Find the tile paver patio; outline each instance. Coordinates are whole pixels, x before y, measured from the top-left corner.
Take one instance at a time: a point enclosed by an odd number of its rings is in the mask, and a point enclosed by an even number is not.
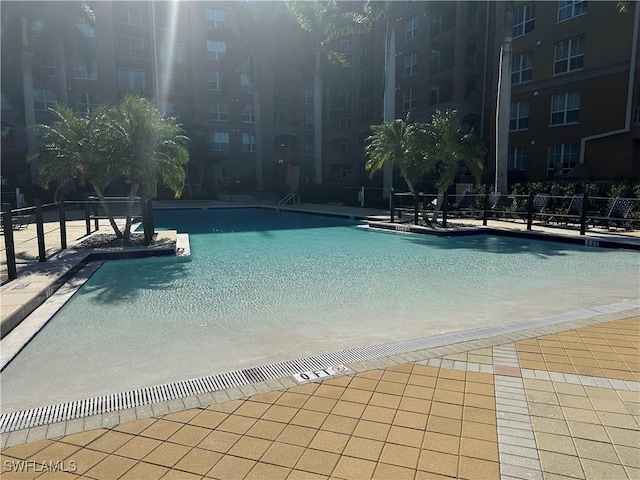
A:
[[[371,370],[228,401],[53,438],[8,446],[2,450],[3,479],[20,478],[242,478],[282,479],[313,478],[360,479],[511,478],[640,478],[640,389],[636,383],[622,383],[623,389],[596,385],[567,382],[580,377],[580,360],[590,353],[602,374],[613,373],[612,378],[626,380],[639,378],[640,317],[633,317],[487,348],[443,356],[441,362],[454,361],[465,370],[410,363]],[[537,371],[568,373],[569,377],[538,379],[509,374],[468,371],[475,364]],[[48,472],[57,465],[68,472]]]

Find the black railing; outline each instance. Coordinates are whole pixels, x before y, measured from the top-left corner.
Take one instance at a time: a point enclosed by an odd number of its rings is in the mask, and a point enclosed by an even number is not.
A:
[[[44,204],[38,199],[34,200],[34,206],[13,209],[11,203],[2,203],[2,232],[4,237],[7,274],[7,281],[17,279],[17,255],[24,262],[28,263],[31,258],[28,252],[16,253],[16,233],[24,230],[27,234],[19,233],[21,243],[37,240],[37,262],[45,262],[54,254],[68,248],[68,225],[70,221],[85,221],[85,237],[100,229],[100,221],[109,218],[97,197],[87,197],[82,201],[62,201],[55,203]],[[131,213],[132,218],[140,218],[144,232],[144,245],[150,245],[154,234],[153,209],[151,199],[136,197]],[[113,218],[120,221],[125,218],[129,209],[128,197],[106,197],[106,201]],[[46,248],[55,242],[55,229],[59,230],[59,246]]]

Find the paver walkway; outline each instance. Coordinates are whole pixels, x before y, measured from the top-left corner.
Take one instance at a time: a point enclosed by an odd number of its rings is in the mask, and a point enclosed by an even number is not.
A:
[[[203,478],[234,479],[429,479],[452,478],[475,479],[567,478],[640,479],[640,315],[523,340],[412,362],[403,362],[383,368],[374,368],[316,382],[230,399],[234,394],[216,397],[217,403],[110,425],[46,439],[48,431],[63,433],[56,424],[2,435],[2,478],[180,479]],[[67,422],[67,432],[84,429],[76,423]]]

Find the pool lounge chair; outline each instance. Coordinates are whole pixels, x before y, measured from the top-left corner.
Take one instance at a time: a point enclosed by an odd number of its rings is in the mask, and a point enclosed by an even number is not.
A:
[[[592,219],[601,225],[608,228],[619,228],[617,227],[629,228],[629,222],[625,222],[629,215],[633,207],[633,200],[619,196],[614,198],[613,202],[606,217],[597,217]]]
[[[579,224],[581,220],[582,213],[584,204],[584,198],[583,194],[575,194],[572,198],[570,203],[565,213],[556,214],[549,218],[549,223],[553,221],[559,223],[564,223],[567,227],[570,223],[575,224]]]
[[[532,212],[533,218],[538,218],[544,223],[548,223],[548,218],[544,215],[548,202],[550,198],[550,195],[545,193],[539,193],[534,196],[532,207]]]

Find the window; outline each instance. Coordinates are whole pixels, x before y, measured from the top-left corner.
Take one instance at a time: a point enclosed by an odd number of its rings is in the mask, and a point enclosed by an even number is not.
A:
[[[184,74],[180,74],[160,73],[160,90],[164,92],[168,92],[177,94],[181,94],[186,92],[186,80]]]
[[[508,171],[521,170],[526,170],[527,156],[526,147],[513,147],[508,150]]]
[[[87,65],[84,61],[78,60],[73,60],[74,77],[75,79],[90,80],[98,80],[97,66],[97,62],[92,61],[89,69],[87,69]]]
[[[511,61],[511,81],[513,85],[529,81],[532,79],[532,52],[525,52],[519,54],[513,55]]]
[[[347,129],[351,128],[351,117],[340,117],[339,120],[339,128],[345,130],[343,129]]]
[[[40,66],[41,66],[43,74],[47,77],[56,77],[56,66],[55,59],[53,54],[47,53],[44,57]]]
[[[577,123],[579,120],[580,98],[580,92],[566,92],[559,94],[553,95],[551,101],[551,125],[560,125],[572,123]]]
[[[340,152],[346,152],[350,151],[350,142],[345,140],[346,141],[340,141],[337,146],[338,148],[336,149]]]
[[[430,105],[434,104],[439,103],[440,99],[440,88],[436,86],[432,86],[430,89]]]
[[[412,52],[404,56],[404,76],[409,76],[417,73],[417,65],[418,57],[417,52]]]
[[[242,133],[242,150],[245,152],[255,152],[256,150],[255,136],[253,134],[249,133]]]
[[[186,63],[186,49],[185,45],[181,44],[175,44],[173,48],[165,42],[161,42],[159,45],[158,52],[159,60],[163,62],[174,62],[180,64]]]
[[[210,105],[209,114],[209,121],[228,121],[229,113],[228,104],[224,102],[214,102]]]
[[[207,40],[207,58],[211,60],[220,60],[223,58],[226,51],[226,45],[224,41],[219,41]]]
[[[305,104],[312,105],[313,105],[314,101],[314,88],[310,88],[306,87],[308,88],[304,88],[304,100]]]
[[[406,111],[412,110],[416,108],[416,91],[414,88],[410,88],[405,90],[403,96],[403,110]]]
[[[514,13],[513,34],[514,38],[533,32],[535,27],[535,3],[531,2],[520,6],[516,8]]]
[[[229,151],[229,132],[217,132],[213,131],[215,132],[211,132],[210,139],[210,143],[213,151]]]
[[[465,44],[465,67],[470,68],[475,68],[480,65],[478,65],[478,41],[473,41]]]
[[[118,37],[116,40],[116,51],[118,56],[130,57],[135,58],[147,58],[147,54],[145,49],[144,38],[128,37]]]
[[[117,22],[126,23],[134,25],[146,25],[147,23],[146,15],[143,15],[142,6],[138,5],[129,5],[125,3],[115,2],[115,19]]]
[[[99,99],[98,95],[94,93],[84,92],[76,92],[76,111],[84,113],[88,113],[92,112],[99,103]]]
[[[132,91],[143,93],[146,89],[146,75],[144,71],[125,69],[118,69],[118,85],[121,90]]]
[[[554,74],[560,74],[584,68],[583,67],[584,53],[583,49],[584,41],[584,36],[578,36],[555,44],[554,49]]]
[[[338,98],[338,103],[337,107],[340,108],[351,108],[352,102],[352,93],[350,92],[340,92]]]
[[[558,12],[557,21],[562,22],[571,19],[571,18],[585,14],[587,11],[587,0],[558,0]]]
[[[418,33],[419,19],[418,15],[413,15],[405,20],[405,41],[411,40],[416,37]]]
[[[242,109],[241,117],[241,121],[247,123],[254,123],[255,121],[255,114],[254,107],[251,105],[244,105]]]
[[[218,72],[209,72],[208,75],[208,89],[214,91],[219,91],[221,88],[221,74]]]
[[[306,138],[305,141],[305,155],[313,155],[314,153],[314,140],[311,138]]]
[[[206,27],[209,28],[221,29],[224,28],[225,20],[225,11],[220,9],[206,8],[205,11],[206,23]]]
[[[240,91],[243,93],[254,93],[254,86],[249,76],[245,74],[241,74],[240,77]]]
[[[511,103],[510,122],[510,131],[514,131],[523,130],[527,129],[529,124],[529,102],[525,101]]]
[[[55,91],[46,89],[33,89],[34,103],[34,109],[37,111],[46,111],[53,106],[53,105],[57,100],[57,95]]]
[[[439,72],[440,72],[441,66],[441,51],[436,49],[432,49],[431,51],[430,68],[431,74],[435,74]]]
[[[305,130],[313,130],[314,128],[314,121],[313,114],[311,114],[307,113],[306,115],[305,113]]]
[[[567,173],[577,165],[578,153],[577,144],[560,144],[558,145],[550,145],[548,151],[548,165],[547,170],[548,174],[560,174]]]

